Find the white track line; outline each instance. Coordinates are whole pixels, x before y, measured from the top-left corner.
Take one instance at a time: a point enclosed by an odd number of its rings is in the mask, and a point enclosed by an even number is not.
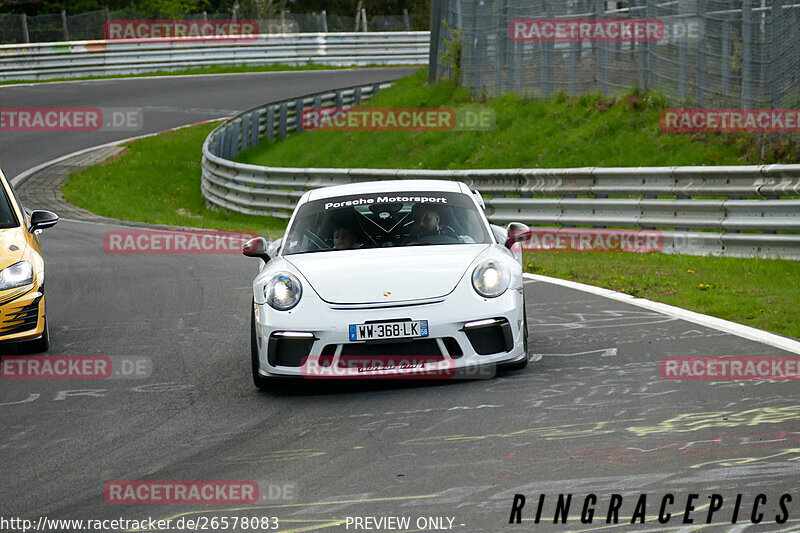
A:
[[[19,174],[10,180],[13,187],[17,187],[34,174],[48,167],[59,163],[70,158],[104,148],[114,146],[141,139],[158,135],[166,132],[173,131],[193,126],[224,120],[232,117],[222,117],[211,119],[167,129],[157,132],[140,135],[103,144],[76,151],[54,159],[33,167]]]
[[[53,81],[43,80],[36,82],[23,82],[12,84],[0,85],[0,91],[4,88],[25,87],[40,86],[44,84],[66,84],[85,83],[102,82],[124,80],[147,80],[173,78],[182,78],[215,77],[239,75],[262,75],[304,73],[326,72],[333,71],[339,72],[362,71],[366,69],[371,70],[403,68],[420,68],[420,65],[403,65],[399,66],[354,67],[352,68],[328,69],[289,70],[283,71],[264,71],[242,72],[195,74],[179,74],[173,75],[167,74],[155,76],[141,76],[127,77],[123,76],[115,77],[98,77],[89,79],[67,80],[55,80]]]
[[[557,285],[597,295],[643,308],[724,332],[800,355],[800,342],[795,340],[755,328],[661,303],[606,289],[572,281],[526,273],[522,275],[528,279]]]

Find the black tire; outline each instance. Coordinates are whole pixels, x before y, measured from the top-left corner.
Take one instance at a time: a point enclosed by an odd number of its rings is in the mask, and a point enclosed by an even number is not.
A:
[[[39,338],[34,340],[21,343],[21,348],[24,353],[35,354],[43,353],[49,351],[50,345],[49,326],[46,317],[44,319],[44,330],[42,336]]]
[[[254,301],[251,305],[251,336],[250,340],[251,346],[251,361],[253,380],[255,386],[261,390],[265,390],[269,388],[269,378],[265,378],[259,374],[259,362],[257,341],[254,310]]]

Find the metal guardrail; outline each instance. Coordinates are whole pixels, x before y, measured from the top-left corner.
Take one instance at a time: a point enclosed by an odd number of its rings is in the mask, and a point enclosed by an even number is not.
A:
[[[800,232],[800,165],[705,167],[460,170],[439,171],[423,170],[342,169],[266,167],[233,162],[240,151],[259,144],[262,137],[270,140],[296,130],[297,118],[304,108],[350,105],[368,99],[388,83],[323,93],[269,104],[243,112],[214,130],[203,144],[202,191],[209,204],[244,213],[288,218],[301,194],[310,189],[354,182],[397,179],[441,179],[462,181],[485,195],[486,214],[493,223],[502,224],[517,221],[536,226],[658,229],[664,233],[664,252],[698,255],[718,254],[734,256],[777,256],[800,260],[800,234],[777,232]]]
[[[13,80],[39,80],[107,75],[135,74],[158,71],[170,71],[219,65],[321,64],[331,66],[346,66],[427,64],[429,51],[429,32],[370,32],[366,33],[316,33],[245,36],[223,36],[211,38],[186,38],[79,41],[70,42],[0,45],[0,81]]]

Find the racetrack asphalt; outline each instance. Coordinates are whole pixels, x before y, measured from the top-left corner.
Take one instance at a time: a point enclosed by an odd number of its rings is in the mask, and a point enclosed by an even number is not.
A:
[[[249,290],[257,264],[241,255],[123,255],[106,253],[102,237],[114,226],[65,220],[43,234],[47,263],[47,296],[52,345],[49,355],[96,355],[150,358],[153,373],[146,379],[62,380],[0,380],[0,446],[3,464],[0,488],[0,517],[96,519],[129,518],[278,517],[280,531],[356,531],[355,518],[409,517],[409,526],[398,530],[515,531],[660,531],[707,527],[706,531],[793,531],[800,526],[800,390],[796,381],[677,381],[661,379],[659,363],[663,357],[714,356],[798,356],[769,346],[665,314],[542,281],[527,281],[525,289],[531,351],[544,357],[521,371],[487,380],[344,385],[318,384],[259,393],[252,385],[249,366]],[[145,125],[154,131],[224,115],[274,99],[383,79],[409,71],[340,71],[36,85],[0,89],[3,106],[145,107]],[[257,504],[108,504],[103,497],[104,483],[116,480],[252,480],[260,485]],[[132,134],[100,132],[82,134],[0,133],[0,160],[8,178],[48,159]],[[553,524],[558,494],[573,494],[566,524]],[[521,524],[508,524],[515,493],[527,496]],[[674,495],[671,520],[663,526],[655,519],[665,494]],[[605,524],[612,493],[623,495],[618,524]],[[584,500],[591,493],[598,498],[593,523],[579,521]],[[640,494],[646,494],[645,525],[629,525]],[[751,526],[751,512],[757,495],[765,494],[763,523]],[[791,494],[786,524],[776,524],[782,494]],[[722,508],[705,524],[713,494],[723,496]],[[730,523],[738,494],[742,496],[737,526]],[[545,496],[540,524],[534,523],[540,495]],[[687,504],[696,508],[688,514],[695,524],[683,523]]]

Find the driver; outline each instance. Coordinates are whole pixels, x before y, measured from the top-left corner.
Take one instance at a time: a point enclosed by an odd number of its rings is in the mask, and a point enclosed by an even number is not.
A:
[[[412,219],[412,227],[407,242],[413,242],[426,237],[438,235],[452,237],[458,239],[456,232],[448,226],[441,224],[441,218],[439,213],[435,207],[427,204],[415,204],[411,211]]]

